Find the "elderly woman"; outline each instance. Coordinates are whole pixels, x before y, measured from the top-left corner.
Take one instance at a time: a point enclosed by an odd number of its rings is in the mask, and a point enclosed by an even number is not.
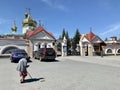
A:
[[[19,71],[20,75],[20,77],[23,77],[20,79],[20,83],[23,83],[25,79],[25,78],[27,75],[27,67],[30,65],[27,65],[27,58],[24,58],[20,59],[18,63],[17,70]]]

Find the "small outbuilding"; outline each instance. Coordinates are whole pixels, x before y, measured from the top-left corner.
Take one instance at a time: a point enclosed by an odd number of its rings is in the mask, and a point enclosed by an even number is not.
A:
[[[96,35],[91,31],[87,34],[82,34],[79,44],[80,46],[80,50],[81,56],[92,56],[99,55],[103,55],[103,46],[105,46],[106,45],[102,39],[98,36]]]

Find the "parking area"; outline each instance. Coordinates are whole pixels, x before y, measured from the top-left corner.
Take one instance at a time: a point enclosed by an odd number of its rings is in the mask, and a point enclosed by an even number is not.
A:
[[[0,77],[0,90],[120,90],[120,70],[119,72],[120,67],[112,65],[108,65],[107,62],[111,63],[113,62],[112,60],[114,59],[118,65],[120,64],[118,56],[117,58],[111,57],[103,57],[105,58],[97,57],[86,57],[74,56],[71,56],[67,57],[59,57],[54,61],[50,61],[52,62],[45,61],[41,62],[37,60],[31,59],[32,62],[27,63],[31,66],[28,69],[28,71],[31,76],[30,78],[29,74],[26,78],[26,82],[22,84],[19,81],[20,79],[18,71],[16,71],[17,63],[11,63],[9,59],[10,58],[0,58],[0,72],[1,70]],[[95,64],[93,61],[95,61],[96,60]],[[104,64],[103,62],[104,60]]]

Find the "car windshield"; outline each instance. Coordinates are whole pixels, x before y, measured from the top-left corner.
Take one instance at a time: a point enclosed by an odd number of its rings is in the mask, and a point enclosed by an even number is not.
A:
[[[22,53],[18,52],[16,54],[26,55],[26,53]]]
[[[19,52],[22,53],[20,52],[26,53],[26,51],[22,49],[16,49],[12,52]]]

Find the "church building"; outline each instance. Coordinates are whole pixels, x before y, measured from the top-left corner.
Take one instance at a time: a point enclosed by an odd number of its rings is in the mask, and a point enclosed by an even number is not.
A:
[[[22,26],[23,26],[22,29],[23,34],[16,34],[17,29],[17,25],[16,27],[15,22],[14,24],[12,28],[11,28],[13,32],[12,34],[5,35],[1,37],[0,38],[0,56],[3,55],[10,55],[11,52],[15,49],[25,49],[27,53],[28,53],[30,57],[34,57],[33,56],[34,51],[38,50],[39,48],[47,46],[48,47],[52,47],[54,41],[56,40],[52,33],[50,33],[44,29],[44,27],[40,25],[40,26],[37,27],[37,22],[31,17],[30,13],[27,12],[25,15],[25,18],[23,19]]]

